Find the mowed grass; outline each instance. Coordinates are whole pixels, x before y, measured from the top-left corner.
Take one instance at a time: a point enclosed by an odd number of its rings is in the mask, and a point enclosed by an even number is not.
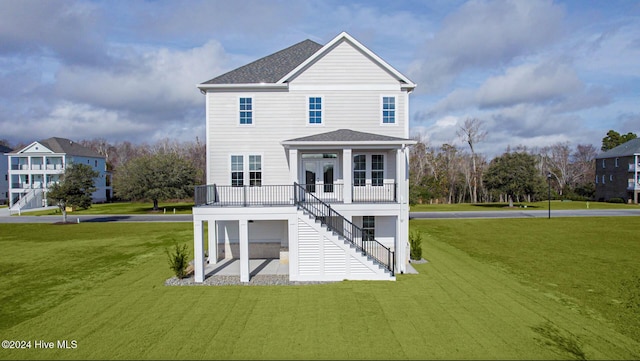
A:
[[[424,256],[430,263],[414,265],[420,275],[398,275],[397,282],[345,282],[299,286],[196,286],[169,287],[162,284],[171,275],[164,250],[177,242],[191,244],[191,223],[143,224],[6,225],[0,223],[1,270],[0,337],[12,340],[77,340],[77,349],[42,349],[0,350],[1,359],[581,359],[637,359],[640,355],[640,343],[619,331],[617,325],[596,309],[578,302],[568,303],[562,287],[550,291],[527,279],[548,277],[545,273],[537,275],[471,249],[464,251],[464,243],[456,244],[448,234],[495,231],[494,240],[501,239],[501,224],[463,221],[412,221],[412,227],[424,233]],[[542,238],[548,226],[533,220],[506,220],[523,223],[506,227],[519,233],[539,232]],[[533,241],[526,254],[556,253],[557,248],[545,242],[539,248]],[[611,218],[595,218],[583,221],[604,226]],[[634,227],[630,217],[622,217],[617,226]],[[601,262],[597,251],[590,262],[597,267]],[[637,258],[636,247],[621,252]],[[522,255],[507,246],[503,252]],[[601,249],[587,241],[587,249]],[[584,279],[590,278],[582,272],[574,272]],[[494,248],[504,247],[499,241]],[[538,257],[545,264],[546,257]]]
[[[547,210],[549,206],[548,200],[538,202],[523,202],[519,203],[515,202],[513,208],[508,207],[508,203],[480,203],[474,204],[470,203],[452,204],[420,204],[412,205],[410,210],[413,212],[426,212],[449,211],[487,211],[504,210],[502,211],[517,210],[521,211],[524,208],[531,210]],[[593,209],[639,209],[638,204],[621,204],[601,202],[569,201],[551,200],[551,210],[570,210]]]
[[[67,213],[71,215],[77,214],[82,215],[124,214],[174,214],[174,209],[176,214],[191,214],[194,206],[194,202],[171,202],[159,203],[159,211],[153,211],[153,204],[150,202],[145,203],[139,202],[118,202],[114,203],[93,204],[89,209],[79,210]],[[23,214],[31,216],[52,215],[61,215],[60,209],[55,209],[29,212]]]

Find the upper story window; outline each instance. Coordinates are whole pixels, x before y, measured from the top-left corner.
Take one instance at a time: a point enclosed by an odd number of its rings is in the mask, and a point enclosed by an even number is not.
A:
[[[605,166],[605,159],[602,159],[602,167],[604,170]]]
[[[322,97],[308,97],[308,116],[309,114],[308,120],[309,124],[322,124]]]
[[[262,155],[231,155],[231,185],[235,187],[241,187],[245,185],[245,179],[249,179],[249,186],[262,186]]]
[[[384,155],[376,155],[375,153],[372,157],[371,178],[372,182],[372,186],[383,186],[384,180]]]
[[[619,158],[615,158],[615,167],[618,167],[619,165]]]
[[[262,177],[261,156],[259,155],[249,155],[249,186],[261,186],[262,181]]]
[[[235,187],[239,187],[244,185],[244,176],[243,155],[231,155],[231,185]]]
[[[239,114],[240,124],[253,124],[253,113],[252,98],[248,97],[240,97],[239,100]]]
[[[382,96],[382,124],[395,124],[396,120],[396,98],[392,96]]]
[[[355,155],[354,158],[354,165],[353,186],[366,186],[366,155]]]

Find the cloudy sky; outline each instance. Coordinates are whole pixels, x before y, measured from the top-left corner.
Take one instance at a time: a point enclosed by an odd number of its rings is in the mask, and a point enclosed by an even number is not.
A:
[[[599,145],[608,130],[640,133],[640,1],[487,1],[415,0],[393,1],[241,1],[46,1],[0,0],[0,138],[15,144],[55,136],[79,140],[100,137],[112,141],[152,142],[165,138],[189,140],[204,136],[204,98],[194,85],[308,38],[323,44],[345,30],[419,85],[411,97],[411,131],[421,133],[433,146],[444,143],[461,144],[455,132],[465,118],[483,119],[488,135],[478,150],[489,155],[503,152],[507,145],[542,146],[564,141]]]

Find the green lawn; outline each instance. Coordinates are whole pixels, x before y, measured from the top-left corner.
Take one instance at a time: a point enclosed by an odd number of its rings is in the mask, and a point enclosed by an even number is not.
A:
[[[159,212],[153,212],[153,204],[150,202],[145,203],[137,202],[118,202],[116,203],[93,204],[90,209],[75,211],[67,214],[72,215],[76,214],[83,215],[121,214],[173,214],[175,208],[175,214],[191,214],[192,212],[193,202],[159,202]],[[60,213],[59,209],[52,209],[50,210],[36,211],[25,213],[25,215],[33,215],[37,216],[46,215],[59,215]]]
[[[455,204],[420,204],[412,205],[410,210],[413,212],[426,212],[449,211],[473,211],[502,210],[507,211],[516,209],[521,210],[524,208],[532,210],[547,210],[549,206],[548,200],[539,202],[528,202],[514,203],[514,208],[509,208],[507,203],[483,203],[473,204],[469,203]],[[569,201],[551,200],[551,210],[601,209],[638,209],[639,205],[620,204],[601,202]]]
[[[613,297],[621,281],[638,273],[638,240],[637,232],[626,231],[639,225],[632,217],[541,220],[431,220],[411,221],[412,227],[424,233],[424,256],[430,263],[415,265],[419,275],[398,275],[397,282],[352,282],[299,286],[166,287],[162,282],[171,275],[164,250],[175,242],[191,244],[192,230],[191,223],[135,224],[128,223],[55,225],[41,224],[0,224],[0,335],[7,340],[77,340],[77,349],[44,349],[0,350],[0,359],[580,359],[639,359],[640,343],[620,322],[599,308],[601,302],[588,298],[592,293],[598,298]],[[611,308],[623,312],[625,298],[618,294]],[[602,234],[609,223],[614,231]]]

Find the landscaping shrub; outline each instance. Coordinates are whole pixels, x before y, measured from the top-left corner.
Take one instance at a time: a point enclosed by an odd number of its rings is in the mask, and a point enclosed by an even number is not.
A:
[[[409,236],[410,250],[410,259],[413,260],[421,260],[422,258],[422,238],[421,233],[417,232],[411,232]]]
[[[167,253],[169,261],[170,269],[174,271],[176,277],[180,278],[184,278],[186,275],[186,270],[188,265],[187,244],[180,245],[176,244],[173,253],[171,253],[167,249]]]
[[[625,203],[625,201],[621,198],[611,198],[606,202],[611,203]]]

